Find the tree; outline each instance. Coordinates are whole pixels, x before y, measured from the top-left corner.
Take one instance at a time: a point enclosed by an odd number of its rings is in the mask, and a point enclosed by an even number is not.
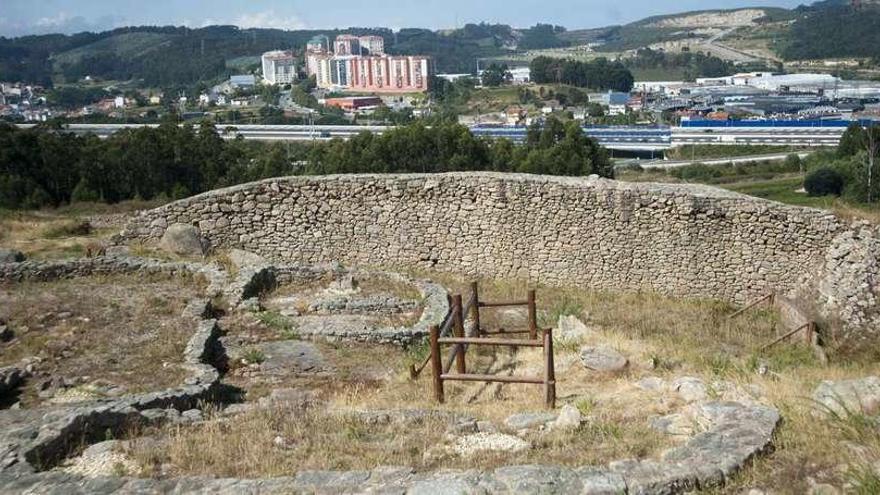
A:
[[[874,124],[864,127],[857,123],[852,123],[841,138],[837,153],[841,157],[857,157],[864,154],[864,169],[856,179],[864,184],[864,198],[869,204],[875,200],[875,189],[877,189],[877,159],[880,155],[880,125]]]
[[[598,90],[611,90],[627,92],[633,88],[634,78],[631,72],[621,63],[617,61],[611,62],[604,58],[600,58],[587,62],[578,61],[571,59],[561,59],[542,56],[534,58],[530,64],[530,76],[532,81],[539,84],[560,83],[578,87],[590,88]]]
[[[844,179],[842,175],[835,170],[825,167],[814,170],[806,177],[803,185],[810,196],[823,196],[830,195],[841,196],[844,185]]]
[[[481,76],[481,81],[483,86],[496,87],[509,83],[512,78],[512,76],[507,65],[506,64],[500,65],[492,62],[483,72]]]

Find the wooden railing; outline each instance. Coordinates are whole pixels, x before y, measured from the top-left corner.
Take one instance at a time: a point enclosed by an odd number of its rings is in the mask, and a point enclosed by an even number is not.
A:
[[[744,307],[739,310],[728,316],[729,319],[733,319],[756,307],[761,304],[766,302],[768,305],[773,306],[775,301],[775,293],[772,292],[748,304]]]
[[[760,348],[761,351],[768,349],[784,341],[801,332],[804,332],[804,339],[806,344],[810,346],[814,346],[814,340],[818,330],[817,325],[814,321],[810,321],[800,326],[789,331],[771,341]],[[777,297],[774,291],[754,301],[728,316],[728,319],[733,319],[756,307],[761,304],[766,303],[770,306],[777,306]]]
[[[762,351],[767,349],[793,336],[802,331],[804,332],[804,340],[809,345],[813,345],[814,337],[817,330],[816,323],[811,321],[786,333],[767,344],[761,347]]]
[[[525,301],[502,302],[484,302],[480,301],[478,282],[474,281],[470,284],[471,290],[471,296],[463,305],[461,295],[448,296],[450,301],[450,309],[439,327],[440,337],[444,338],[452,334],[456,337],[464,337],[464,315],[469,315],[473,323],[472,332],[474,336],[529,334],[530,338],[534,340],[538,339],[536,300],[536,294],[534,290],[529,290]],[[481,322],[481,308],[508,308],[511,307],[526,307],[528,316],[528,329],[510,330],[501,328],[496,331],[485,330]],[[411,379],[417,379],[430,362],[430,354],[420,365],[410,365],[410,375]],[[449,369],[451,363],[458,360],[459,353],[466,352],[468,345],[455,346],[444,369]]]
[[[553,357],[552,329],[544,329],[542,340],[530,339],[515,340],[509,339],[474,337],[463,337],[441,338],[439,327],[435,326],[430,329],[430,361],[432,365],[434,398],[441,403],[445,402],[444,382],[451,381],[501,383],[536,384],[543,385],[545,406],[550,409],[555,408],[556,393],[555,382],[555,373]],[[544,348],[544,377],[535,377],[504,376],[467,373],[466,352],[466,347],[472,345]],[[445,370],[442,361],[441,345],[452,345],[461,350],[457,353],[456,362],[457,372],[452,374]]]

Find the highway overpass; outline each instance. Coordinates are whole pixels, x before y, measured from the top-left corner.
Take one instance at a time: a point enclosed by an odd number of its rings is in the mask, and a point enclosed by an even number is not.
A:
[[[683,127],[649,126],[584,126],[584,132],[609,149],[627,151],[654,152],[685,145],[770,145],[808,147],[836,147],[847,127],[839,124],[825,127],[786,126],[782,125],[755,126],[753,121],[742,125],[730,123],[724,126],[711,125],[699,126],[692,122]],[[221,125],[217,127],[225,138],[232,139],[240,136],[245,139],[271,141],[296,141],[327,140],[335,138],[346,139],[361,132],[382,133],[394,127],[386,126],[310,125],[241,125],[225,127]],[[489,138],[507,138],[517,142],[525,141],[527,133],[527,127],[478,125],[471,127],[472,134]],[[136,124],[70,124],[65,127],[75,134],[92,133],[102,138],[124,129],[157,126]]]

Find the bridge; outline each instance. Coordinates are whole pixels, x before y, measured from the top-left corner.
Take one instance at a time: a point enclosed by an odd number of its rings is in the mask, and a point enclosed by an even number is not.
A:
[[[606,148],[623,151],[655,152],[685,145],[769,145],[807,147],[837,147],[849,121],[754,121],[734,122],[690,121],[677,127],[655,126],[584,126],[583,131]],[[324,141],[336,138],[347,139],[361,132],[380,134],[394,127],[389,126],[325,125],[237,125],[227,127],[217,126],[224,138],[233,139],[240,137],[251,140],[276,141]],[[493,139],[506,138],[516,142],[524,142],[529,128],[522,126],[478,125],[470,127],[474,135]],[[156,124],[68,124],[65,129],[76,134],[94,134],[100,137],[106,137],[122,130],[146,127],[156,127]],[[34,125],[24,124],[19,127],[28,128]]]

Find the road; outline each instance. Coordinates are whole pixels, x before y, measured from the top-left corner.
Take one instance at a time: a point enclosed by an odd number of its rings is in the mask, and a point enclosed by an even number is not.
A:
[[[583,128],[585,134],[596,139],[603,146],[612,150],[655,152],[685,145],[769,145],[811,147],[830,147],[837,146],[846,128],[842,126],[827,127],[693,127],[629,126],[588,126]],[[225,127],[221,125],[219,129],[224,138],[233,139],[240,136],[245,139],[271,141],[294,141],[325,140],[335,138],[347,139],[361,132],[380,134],[394,127],[388,126],[362,126],[342,125],[338,126],[312,125],[241,125]],[[470,131],[475,135],[490,138],[508,138],[518,143],[526,139],[527,127],[487,126],[473,126]],[[71,133],[82,134],[92,133],[100,137],[106,137],[123,129],[145,127],[138,124],[71,124],[66,127]],[[23,129],[33,125],[22,124]]]
[[[619,162],[615,165],[620,168],[637,164],[644,169],[671,169],[678,168],[699,163],[707,165],[721,165],[747,163],[765,161],[781,161],[793,154],[797,154],[800,158],[804,158],[810,155],[810,152],[801,152],[793,153],[790,152],[786,153],[781,153],[754,155],[726,158],[683,160],[628,160],[624,162]]]

